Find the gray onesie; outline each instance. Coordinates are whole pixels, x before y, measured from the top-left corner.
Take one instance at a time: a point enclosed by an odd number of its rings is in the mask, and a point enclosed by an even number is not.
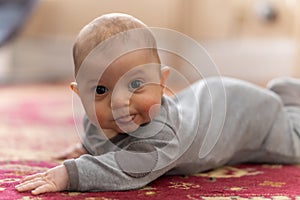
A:
[[[136,131],[126,134],[120,134],[108,140],[102,133],[100,129],[95,126],[86,118],[84,119],[85,137],[83,143],[89,153],[78,158],[64,161],[69,177],[68,190],[85,191],[110,191],[136,189],[146,185],[164,174],[173,175],[187,175],[211,169],[227,164],[233,164],[245,162],[272,163],[295,163],[300,162],[300,82],[293,79],[281,79],[272,81],[266,89],[239,80],[222,77],[214,77],[198,81],[173,97],[164,96],[162,100],[161,111],[150,123],[141,125]]]

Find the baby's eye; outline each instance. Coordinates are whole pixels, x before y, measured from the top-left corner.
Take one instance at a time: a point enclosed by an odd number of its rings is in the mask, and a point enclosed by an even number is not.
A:
[[[95,92],[100,95],[102,95],[106,93],[107,91],[108,93],[108,88],[104,87],[106,86],[98,85],[100,86],[97,86],[95,90],[97,90]]]
[[[140,88],[143,84],[144,83],[140,80],[132,80],[134,81],[130,82],[129,87],[131,89],[136,89]]]

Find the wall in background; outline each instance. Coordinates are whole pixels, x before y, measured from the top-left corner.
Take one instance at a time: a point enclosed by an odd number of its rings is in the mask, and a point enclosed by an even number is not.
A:
[[[297,9],[299,1],[295,0],[228,0],[224,1],[220,0],[190,0],[185,4],[188,4],[186,12],[191,14],[186,16],[183,30],[193,37],[199,39],[207,39],[241,37],[271,38],[282,37],[294,37],[295,25],[297,21],[296,17],[297,13]]]
[[[150,1],[146,0],[116,0],[112,1],[108,0],[91,0],[87,1],[81,0],[41,0],[36,7],[19,36],[8,48],[10,48],[9,56],[5,55],[5,59],[9,59],[10,66],[5,66],[5,75],[0,75],[2,82],[9,81],[30,81],[34,80],[39,81],[52,81],[64,79],[72,79],[72,68],[73,64],[71,55],[73,42],[80,29],[86,24],[96,17],[105,13],[116,12],[121,12],[130,14],[139,18],[150,26],[169,28],[178,30],[181,19],[181,10],[182,0],[154,0]]]
[[[265,84],[269,79],[280,76],[299,76],[300,67],[299,50],[300,45],[299,41],[300,35],[300,16],[299,11],[300,5],[300,1],[294,0],[229,0],[225,1],[219,0],[192,0],[187,2],[185,9],[185,13],[190,13],[190,15],[185,15],[183,26],[183,31],[204,45],[218,66],[222,74],[236,77],[263,84]]]
[[[237,77],[264,84],[269,78],[285,75],[299,76],[299,61],[300,21],[300,2],[296,0],[193,0],[186,1],[182,0],[125,0],[91,0],[87,1],[81,0],[41,0],[19,36],[8,48],[9,55],[5,54],[10,60],[10,65],[6,71],[6,78],[10,80],[22,81],[31,80],[53,80],[72,79],[72,59],[71,55],[72,45],[76,35],[85,24],[101,14],[112,12],[123,12],[136,16],[150,26],[169,28],[179,31],[193,38],[205,47],[212,58],[218,66],[222,74]],[[179,70],[186,71],[188,67],[183,63]],[[176,64],[181,63],[172,61]]]
[[[105,13],[118,12],[127,13],[137,17],[150,26],[164,27],[177,30],[179,27],[181,19],[182,5],[185,2],[181,0],[150,0],[152,1],[144,0],[116,0],[112,1],[108,0],[91,0],[87,1],[83,0],[42,0],[35,11],[31,20],[28,24],[23,33],[24,35],[29,36],[52,35],[60,35],[75,36],[83,26],[95,18]]]

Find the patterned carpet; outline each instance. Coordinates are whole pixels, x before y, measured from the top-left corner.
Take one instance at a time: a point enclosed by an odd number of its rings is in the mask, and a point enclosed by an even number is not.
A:
[[[180,200],[185,199],[196,200],[200,199],[209,200],[228,200],[232,199],[241,200],[253,199],[254,200],[265,200],[269,199],[280,200],[287,200],[291,199],[300,200],[300,165],[291,165],[287,166],[279,165],[253,165],[248,164],[233,166],[226,166],[209,172],[196,174],[191,176],[165,176],[153,182],[146,187],[139,190],[120,192],[100,192],[88,193],[70,192],[52,193],[36,196],[31,195],[30,192],[19,193],[14,190],[14,186],[18,183],[22,176],[43,171],[58,164],[62,161],[50,159],[56,154],[75,142],[79,140],[74,123],[74,118],[72,112],[72,95],[67,85],[62,84],[58,85],[46,85],[4,86],[0,87],[0,200],[8,200],[12,199],[25,200],[74,199],[97,200],[140,199],[176,199]]]

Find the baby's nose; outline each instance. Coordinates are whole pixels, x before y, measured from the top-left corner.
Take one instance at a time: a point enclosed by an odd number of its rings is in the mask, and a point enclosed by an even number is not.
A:
[[[119,90],[120,91],[115,91],[112,96],[111,99],[111,108],[114,109],[125,107],[128,107],[130,103],[130,96],[131,96],[130,92],[126,91],[123,91]]]

